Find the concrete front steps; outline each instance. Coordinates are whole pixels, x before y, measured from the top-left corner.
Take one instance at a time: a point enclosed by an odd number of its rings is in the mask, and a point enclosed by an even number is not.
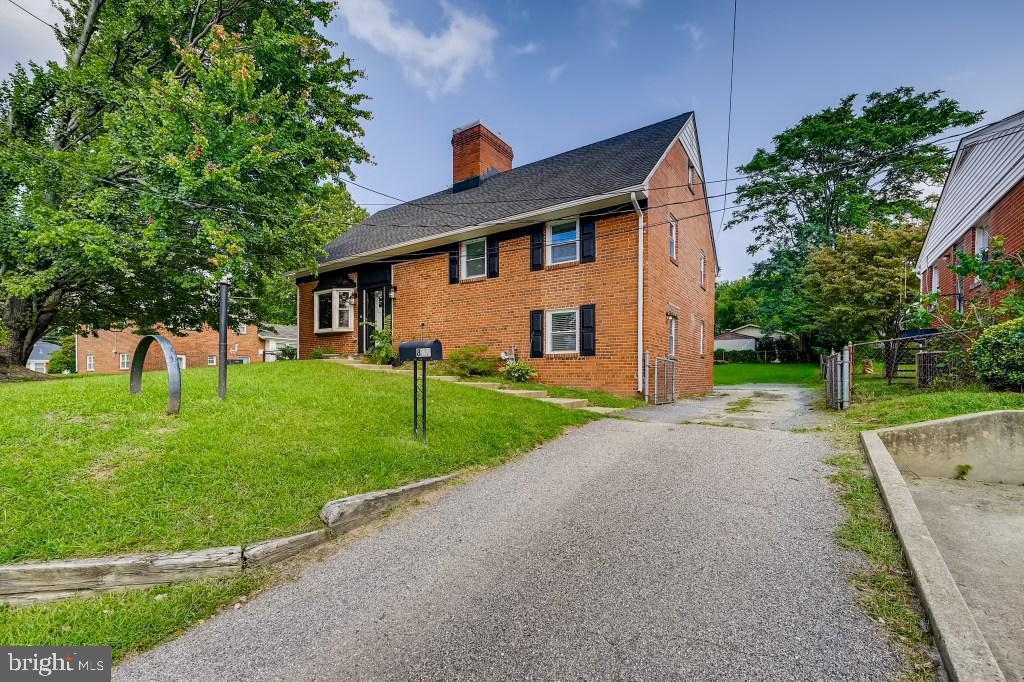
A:
[[[428,374],[428,379],[460,383],[460,385],[495,391],[512,396],[537,400],[569,409],[577,409],[603,415],[615,414],[623,409],[590,405],[588,400],[581,398],[550,397],[546,391],[537,389],[529,389],[507,388],[499,382],[488,382],[460,381],[458,376]],[[362,370],[394,374],[411,375],[413,371],[404,369],[397,369],[387,365],[375,365],[364,362],[361,358],[350,356],[346,358],[328,358],[324,361],[340,364]]]

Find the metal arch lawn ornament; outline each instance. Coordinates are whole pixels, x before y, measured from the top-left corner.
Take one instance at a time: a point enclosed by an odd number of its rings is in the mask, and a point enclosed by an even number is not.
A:
[[[162,349],[168,372],[168,401],[167,414],[174,415],[179,412],[181,399],[181,372],[177,354],[173,346],[169,340],[160,335],[151,334],[143,336],[135,350],[130,373],[130,392],[134,395],[140,394],[142,390],[142,373],[147,351],[155,340]]]

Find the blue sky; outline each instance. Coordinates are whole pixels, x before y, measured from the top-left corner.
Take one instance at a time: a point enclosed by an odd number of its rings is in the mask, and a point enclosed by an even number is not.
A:
[[[732,0],[563,0],[540,2],[521,0],[340,0],[338,15],[326,31],[367,75],[360,88],[372,97],[364,143],[377,163],[357,168],[359,183],[410,200],[445,187],[451,180],[451,130],[479,118],[510,142],[519,165],[691,110],[696,112],[707,180],[724,177]],[[990,0],[973,4],[940,0],[889,0],[764,2],[739,0],[731,166],[749,159],[754,150],[806,114],[836,103],[841,96],[908,85],[921,89],[941,89],[968,108],[987,110],[987,121],[1024,109],[1024,1]],[[16,59],[53,57],[55,48],[46,28],[23,16],[5,0],[0,0],[0,70],[6,72]],[[718,235],[723,280],[746,274],[754,260],[744,252],[751,237],[742,227]],[[373,211],[388,199],[354,188],[354,197]],[[20,0],[48,20],[56,17],[47,0]],[[720,194],[722,184],[712,184],[708,193]]]

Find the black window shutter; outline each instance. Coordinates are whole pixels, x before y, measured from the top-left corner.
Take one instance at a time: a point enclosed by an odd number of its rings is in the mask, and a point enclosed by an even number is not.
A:
[[[498,277],[499,273],[499,240],[497,236],[488,236],[486,239],[486,251],[487,255],[486,262],[487,277]]]
[[[580,327],[581,339],[580,356],[592,356],[596,355],[596,318],[595,320],[596,306],[592,304],[580,306]]]
[[[543,225],[535,225],[531,231],[531,270],[543,270],[544,266],[544,234],[545,230]]]
[[[544,310],[533,310],[530,314],[530,358],[539,358],[543,357],[544,335]]]
[[[449,271],[448,275],[449,279],[449,284],[454,284],[458,283],[460,279],[459,272],[459,251],[457,248],[449,252]]]
[[[596,258],[596,220],[592,218],[581,218],[581,233],[580,237],[581,241],[580,261],[583,263],[594,262]]]

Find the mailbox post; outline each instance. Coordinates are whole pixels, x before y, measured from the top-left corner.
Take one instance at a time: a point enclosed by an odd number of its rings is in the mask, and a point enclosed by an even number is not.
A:
[[[420,436],[425,445],[427,440],[427,361],[438,361],[443,359],[442,346],[440,340],[420,340],[418,341],[404,342],[399,345],[399,361],[404,362],[409,361],[413,362],[413,429],[414,435]]]

